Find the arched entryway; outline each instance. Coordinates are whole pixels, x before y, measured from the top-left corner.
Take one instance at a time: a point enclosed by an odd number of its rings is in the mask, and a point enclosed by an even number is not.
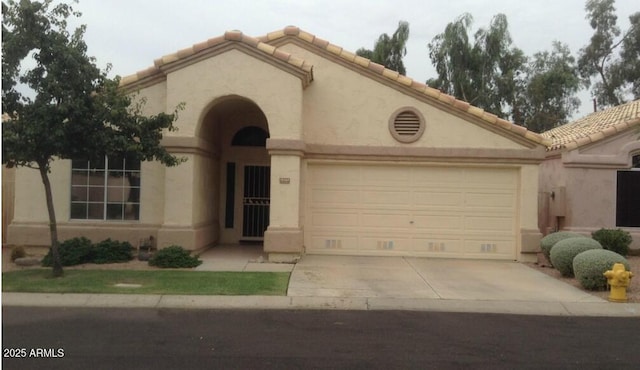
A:
[[[264,113],[254,102],[240,96],[228,96],[214,101],[205,114],[200,127],[200,138],[208,142],[213,149],[211,155],[212,159],[210,169],[215,175],[208,188],[214,195],[208,199],[213,210],[211,216],[217,218],[219,226],[219,244],[235,244],[243,242],[263,242],[264,233],[269,224],[270,204],[270,158],[265,146],[269,133],[267,120]]]

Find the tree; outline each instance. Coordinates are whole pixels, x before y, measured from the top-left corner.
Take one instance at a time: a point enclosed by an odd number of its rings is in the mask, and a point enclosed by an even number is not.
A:
[[[556,41],[551,52],[546,51],[536,53],[526,69],[525,90],[519,109],[522,113],[522,121],[525,127],[535,132],[543,132],[559,125],[567,122],[569,117],[580,107],[580,100],[575,96],[581,85],[575,61],[567,45]]]
[[[615,106],[624,103],[627,87],[631,87],[631,91],[636,98],[640,98],[640,11],[629,17],[631,25],[629,29],[621,35],[621,31],[617,24],[617,17],[615,13],[614,0],[587,0],[585,7],[586,13],[591,27],[594,31],[589,44],[580,50],[578,64],[580,72],[586,86],[592,86],[592,94],[601,107]]]
[[[57,225],[49,176],[53,160],[78,158],[96,160],[105,156],[128,156],[141,160],[157,160],[168,166],[176,165],[183,160],[170,155],[160,144],[163,130],[172,130],[176,112],[146,117],[140,114],[140,102],[132,105],[132,98],[119,88],[119,78],[111,79],[95,65],[95,59],[86,55],[87,47],[83,39],[85,25],[71,32],[67,31],[67,19],[81,16],[69,4],[52,5],[52,1],[10,0],[3,4],[2,63],[2,144],[2,160],[8,167],[21,166],[38,169],[44,186],[50,227],[54,277],[62,276],[63,272],[58,251]],[[24,67],[30,59],[35,66],[29,69]],[[28,87],[30,94],[21,92]]]
[[[492,18],[489,28],[476,30],[472,42],[470,37],[473,18],[471,14],[466,13],[447,25],[444,32],[435,36],[428,45],[430,58],[438,74],[437,78],[428,80],[427,84],[488,111],[502,118],[507,118],[509,114],[503,107],[512,102],[517,86],[516,76],[520,74],[526,60],[521,50],[511,46],[512,42],[508,29],[508,23],[505,15],[499,14]]]
[[[385,33],[381,35],[375,43],[373,51],[365,48],[361,48],[356,51],[357,55],[364,57],[395,71],[399,72],[401,75],[405,75],[406,71],[402,59],[406,54],[406,43],[409,37],[409,23],[405,21],[400,21],[397,29],[391,37]]]
[[[457,98],[468,102],[502,118],[509,119],[534,131],[540,132],[566,121],[577,108],[579,101],[575,96],[579,87],[579,81],[574,60],[567,46],[555,42],[552,51],[536,53],[532,58],[525,56],[522,50],[512,45],[506,15],[500,14],[493,17],[488,28],[480,28],[471,36],[471,28],[473,17],[469,14],[464,14],[448,24],[443,33],[436,35],[428,46],[430,58],[439,77],[428,80],[427,84]]]

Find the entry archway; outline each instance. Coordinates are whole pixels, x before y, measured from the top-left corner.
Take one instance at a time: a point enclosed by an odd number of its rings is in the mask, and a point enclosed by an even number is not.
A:
[[[269,223],[270,189],[270,158],[265,146],[269,133],[266,116],[254,102],[240,96],[228,96],[216,100],[210,107],[200,125],[200,138],[208,142],[214,149],[212,153],[212,166],[208,169],[215,172],[217,181],[212,181],[208,189],[215,194],[210,200],[213,211],[211,216],[218,218],[219,228],[219,243],[234,244],[246,241],[261,242]]]

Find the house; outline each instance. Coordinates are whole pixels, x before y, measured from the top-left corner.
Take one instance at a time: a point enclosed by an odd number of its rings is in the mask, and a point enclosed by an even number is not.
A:
[[[541,234],[537,225],[538,166],[545,158],[547,139],[343,49],[291,25],[256,39],[234,30],[156,60],[154,66],[122,79],[122,88],[146,100],[145,113],[171,112],[181,103],[186,103],[176,123],[178,131],[165,133],[162,144],[171,152],[188,160],[170,169],[153,162],[137,163],[126,158],[106,158],[98,164],[80,160],[54,161],[51,176],[61,239],[83,235],[95,241],[109,237],[134,243],[153,235],[160,248],[174,243],[194,251],[218,244],[261,243],[272,261],[292,261],[304,253],[382,256],[425,256],[458,258],[534,260]],[[11,244],[46,245],[49,239],[44,194],[37,172],[20,168],[16,178],[16,212],[8,236]]]
[[[540,227],[543,232],[558,230],[569,230],[588,234],[601,228],[621,228],[631,233],[633,240],[632,248],[640,248],[640,99],[632,102],[590,114],[573,122],[558,127],[541,134],[551,142],[545,161],[541,164],[540,177],[541,204]]]

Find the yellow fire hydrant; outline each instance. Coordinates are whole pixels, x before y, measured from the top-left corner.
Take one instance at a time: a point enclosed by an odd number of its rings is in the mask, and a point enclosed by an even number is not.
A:
[[[612,270],[607,271],[603,274],[607,279],[608,284],[611,288],[609,299],[609,301],[616,302],[627,302],[626,290],[630,283],[630,279],[633,277],[633,273],[629,271],[626,271],[625,266],[621,263],[615,263]]]

